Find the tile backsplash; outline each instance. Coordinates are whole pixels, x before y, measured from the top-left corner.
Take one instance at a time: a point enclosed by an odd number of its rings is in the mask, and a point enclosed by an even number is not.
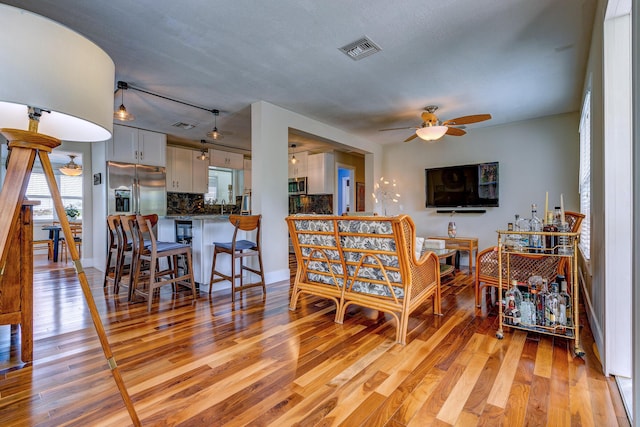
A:
[[[167,192],[167,215],[207,215],[220,214],[222,211],[222,205],[215,205],[205,202],[203,194],[187,193],[181,193]],[[224,205],[224,214],[235,213],[239,213],[240,209],[241,197],[237,197],[236,205]]]

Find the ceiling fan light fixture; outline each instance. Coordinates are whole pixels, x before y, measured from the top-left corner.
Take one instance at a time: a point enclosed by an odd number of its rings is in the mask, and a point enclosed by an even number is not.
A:
[[[416,130],[416,135],[423,140],[428,141],[434,141],[444,136],[448,129],[448,126],[426,126]]]
[[[82,174],[82,167],[74,162],[75,155],[69,155],[70,159],[70,161],[59,169],[62,174],[69,176],[78,176]]]

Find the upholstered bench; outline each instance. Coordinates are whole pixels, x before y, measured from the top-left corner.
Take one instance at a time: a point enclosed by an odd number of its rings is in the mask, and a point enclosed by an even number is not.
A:
[[[347,307],[353,304],[379,310],[391,314],[396,321],[396,342],[405,345],[409,315],[427,299],[432,297],[434,314],[440,314],[440,274],[438,257],[429,250],[417,259],[414,247],[415,237],[415,225],[408,215],[393,217],[368,216],[294,215],[286,218],[298,266],[289,309],[295,310],[299,296],[306,293],[330,299],[336,303],[335,321],[342,324]]]

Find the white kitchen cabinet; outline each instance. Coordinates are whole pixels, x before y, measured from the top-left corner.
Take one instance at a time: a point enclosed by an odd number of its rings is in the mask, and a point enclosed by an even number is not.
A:
[[[167,147],[166,151],[167,155],[167,164],[166,173],[167,191],[174,192],[184,192],[188,193],[192,192],[192,161],[194,150],[183,149],[176,147]]]
[[[208,192],[209,181],[208,174],[209,163],[208,159],[206,160],[202,160],[197,157],[201,155],[201,151],[191,151],[192,161],[192,192],[204,194]]]
[[[126,126],[114,125],[113,136],[107,145],[107,160],[121,162],[141,164],[153,166],[166,166],[166,135],[159,133]]]
[[[210,166],[220,167],[232,169],[243,169],[244,165],[243,162],[244,158],[243,154],[237,153],[228,152],[220,150],[214,149],[209,149]]]
[[[251,192],[252,184],[252,164],[251,159],[244,159],[243,163],[244,167],[243,166],[244,172],[243,171],[244,186],[244,193],[246,193]]]
[[[333,194],[335,190],[335,162],[333,153],[321,153],[317,154],[309,155],[307,159],[307,194]]]
[[[306,177],[308,173],[308,152],[299,152],[293,153],[289,155],[288,164],[288,177],[293,178]],[[296,160],[295,164],[291,162],[293,155],[295,155]]]

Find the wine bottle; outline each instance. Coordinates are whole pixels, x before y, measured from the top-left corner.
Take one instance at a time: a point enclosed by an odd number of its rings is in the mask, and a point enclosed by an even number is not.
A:
[[[545,235],[545,252],[550,254],[557,253],[556,242],[556,236],[550,235]],[[547,216],[547,220],[545,225],[542,230],[545,232],[555,232],[559,231],[553,222],[553,213],[548,211]]]

